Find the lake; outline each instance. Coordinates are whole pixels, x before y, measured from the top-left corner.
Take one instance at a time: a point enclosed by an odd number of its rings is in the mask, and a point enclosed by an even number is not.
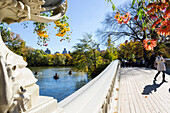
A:
[[[27,67],[30,68],[33,72],[33,73],[37,71],[38,73],[38,77],[36,77],[38,80],[37,84],[39,85],[40,89],[40,95],[44,96],[48,96],[53,97],[59,101],[57,102],[59,102],[65,98],[70,95],[83,86],[90,81],[88,78],[87,74],[82,72],[75,71],[75,68],[71,67],[55,67],[51,66],[49,67]],[[54,79],[53,77],[55,74],[56,72],[59,76],[59,79]],[[72,75],[69,75],[68,73],[71,69],[72,71]]]

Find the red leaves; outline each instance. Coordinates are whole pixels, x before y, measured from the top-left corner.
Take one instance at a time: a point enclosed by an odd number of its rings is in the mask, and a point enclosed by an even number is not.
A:
[[[141,29],[143,30],[141,31],[144,31],[148,28],[146,27],[145,27]]]
[[[155,20],[159,17],[158,16],[154,14],[155,15],[150,15],[150,18],[154,20]]]
[[[123,20],[123,21],[126,25],[128,22],[127,20]]]
[[[156,5],[158,3],[149,3],[149,6],[148,4],[146,8],[150,8]]]
[[[122,24],[123,20],[123,19],[122,15],[118,20],[118,23],[121,24]]]
[[[157,22],[156,20],[152,26],[152,28],[156,28],[154,27],[162,21],[162,19],[158,19]]]
[[[146,7],[148,11],[147,14],[149,14],[149,15],[152,20],[157,20],[153,23],[152,28],[156,28],[157,33],[161,35],[166,35],[164,36],[170,35],[170,25],[168,24],[170,17],[170,10],[169,1],[167,0],[159,0],[161,1],[157,1],[153,3],[151,3]]]
[[[137,20],[138,19],[138,15],[137,14],[134,18],[134,20]]]
[[[150,27],[155,28],[156,24],[155,22],[154,24]]]
[[[128,18],[130,15],[130,13],[128,12],[124,15],[124,19]]]
[[[156,30],[159,35],[163,35],[167,36],[170,35],[170,20],[166,20],[164,21],[163,21],[161,26],[158,28],[156,28]]]
[[[119,15],[117,13],[114,18],[117,19],[119,19]]]
[[[44,44],[43,46],[48,46],[48,44]]]
[[[147,13],[148,14],[151,15],[149,14],[154,14],[154,12],[157,12],[155,7],[151,8]]]
[[[127,19],[127,21],[130,21],[131,17],[130,14]]]
[[[163,20],[161,19],[159,19],[154,23],[158,24]]]
[[[168,7],[165,12],[165,17],[166,17],[170,18],[170,7]]]
[[[126,25],[131,18],[130,13],[128,12],[124,15],[122,16],[121,17],[119,12],[117,12],[114,18],[117,19],[118,23],[120,24],[125,23]]]

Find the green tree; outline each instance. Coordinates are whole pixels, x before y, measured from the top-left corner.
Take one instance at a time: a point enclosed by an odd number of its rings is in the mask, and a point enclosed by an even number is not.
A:
[[[68,65],[73,65],[73,60],[70,54],[64,54],[66,57],[65,64]]]
[[[120,44],[118,48],[118,55],[119,59],[124,59],[131,60],[129,59],[134,60],[136,58],[144,56],[143,55],[143,50],[142,43],[139,41],[135,42],[131,40],[130,42]]]
[[[54,61],[56,65],[65,65],[66,64],[65,60],[66,62],[66,56],[62,54],[58,53],[56,53],[55,56],[55,60]]]
[[[22,51],[25,46],[26,41],[25,43],[24,39],[23,41],[19,34],[17,34],[15,35],[12,31],[11,33],[10,29],[3,24],[0,24],[0,29],[2,38],[4,42],[9,49],[15,53],[19,55],[22,55]]]
[[[103,57],[105,59],[109,59],[110,62],[118,58],[117,55],[118,54],[117,51],[116,47],[114,47],[114,43],[115,42],[111,41],[111,38],[110,35],[107,41],[106,46],[107,47],[106,52]]]
[[[93,40],[92,39],[92,35],[88,33],[87,33],[83,35],[83,39],[79,39],[80,42],[75,45],[77,46],[74,46],[75,51],[73,53],[73,63],[76,68],[81,71],[88,72],[89,76],[102,62],[102,58],[101,55],[100,57],[101,53],[97,51],[97,46],[98,44]]]

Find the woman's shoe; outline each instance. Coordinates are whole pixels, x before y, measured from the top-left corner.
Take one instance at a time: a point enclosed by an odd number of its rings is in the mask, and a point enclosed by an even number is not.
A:
[[[161,81],[163,82],[167,82],[169,81],[163,80]]]
[[[154,77],[154,81],[157,81],[156,77],[155,79]]]

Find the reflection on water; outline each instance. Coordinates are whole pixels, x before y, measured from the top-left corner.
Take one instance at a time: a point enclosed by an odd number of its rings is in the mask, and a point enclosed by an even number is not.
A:
[[[89,80],[87,76],[87,74],[80,72],[74,71],[74,68],[72,67],[29,67],[33,72],[33,73],[37,71],[39,75],[40,76],[37,76],[38,81],[37,84],[39,85],[40,89],[40,95],[46,96],[50,96],[53,97],[58,100],[58,102],[62,100],[86,84]],[[59,76],[59,79],[57,80],[53,79],[53,77],[55,74],[56,72]],[[72,75],[69,75],[68,73],[71,69],[72,71]]]

